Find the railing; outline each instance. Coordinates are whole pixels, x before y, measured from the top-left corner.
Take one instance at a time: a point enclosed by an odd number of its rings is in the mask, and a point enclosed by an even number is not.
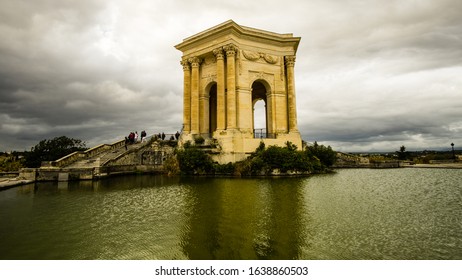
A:
[[[116,142],[112,144],[102,144],[89,149],[84,151],[79,151],[72,153],[57,160],[49,162],[43,162],[41,167],[61,167],[69,165],[77,161],[82,159],[91,158],[99,154],[109,150],[114,150],[125,146],[125,139]],[[169,134],[159,133],[145,138],[148,143],[151,137],[152,138],[161,140],[166,141],[175,141],[179,139],[179,135],[175,134]]]
[[[70,154],[55,161],[50,162],[47,166],[56,167],[62,167],[70,164],[78,160],[86,158],[90,158],[95,156],[105,151],[117,149],[124,146],[125,144],[125,140],[121,140],[111,144],[102,144],[84,151],[78,151]]]
[[[160,134],[156,134],[152,135],[153,138],[157,140],[167,141],[174,140],[178,140],[178,139],[180,135],[172,134],[166,134],[158,133]]]
[[[265,128],[262,128],[258,129],[254,129],[253,134],[254,134],[254,138],[267,139],[274,139],[276,138],[276,134],[274,133],[268,133]]]
[[[18,171],[11,171],[9,172],[0,172],[0,178],[14,178],[18,176],[20,172]]]

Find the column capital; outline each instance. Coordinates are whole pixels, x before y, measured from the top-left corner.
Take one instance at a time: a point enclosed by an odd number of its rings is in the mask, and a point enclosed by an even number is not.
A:
[[[227,56],[234,56],[236,53],[238,49],[237,48],[234,44],[229,44],[223,47],[224,52],[225,51]]]
[[[224,52],[222,47],[218,47],[220,48],[217,48],[213,50],[213,54],[215,55],[217,59],[224,59]]]
[[[199,67],[199,66],[202,61],[199,57],[191,57],[193,58],[189,58],[188,60],[192,67]]]
[[[190,69],[190,65],[188,59],[184,59],[180,61],[180,63],[183,67],[184,72],[185,71],[189,71]]]
[[[290,67],[294,67],[295,62],[295,58],[297,57],[294,56],[285,56],[285,60],[286,66]]]

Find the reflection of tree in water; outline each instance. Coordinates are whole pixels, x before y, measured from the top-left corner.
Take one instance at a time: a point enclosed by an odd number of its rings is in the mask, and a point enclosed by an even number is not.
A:
[[[191,187],[187,222],[184,227],[181,245],[186,256],[190,259],[295,259],[299,257],[301,223],[300,206],[301,201],[300,192],[300,179],[289,178],[277,179],[232,179],[188,178],[180,182]]]

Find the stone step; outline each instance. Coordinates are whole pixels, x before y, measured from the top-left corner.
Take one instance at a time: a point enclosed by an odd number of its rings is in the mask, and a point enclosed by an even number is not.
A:
[[[132,144],[127,146],[127,151],[125,147],[120,147],[120,148],[103,152],[91,158],[87,158],[79,160],[65,167],[66,168],[89,168],[98,167],[102,164],[123,154],[129,151],[134,149],[138,149],[146,145],[147,142]]]

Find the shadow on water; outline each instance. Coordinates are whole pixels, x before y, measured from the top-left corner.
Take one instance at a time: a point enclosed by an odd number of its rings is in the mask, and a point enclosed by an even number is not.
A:
[[[300,233],[303,222],[301,212],[303,208],[301,204],[300,193],[302,179],[288,179],[280,180],[276,178],[272,180],[264,179],[237,179],[183,178],[180,183],[189,186],[191,190],[187,199],[187,204],[189,216],[182,237],[181,245],[186,256],[190,259],[297,259],[299,255],[300,244],[304,242]]]

